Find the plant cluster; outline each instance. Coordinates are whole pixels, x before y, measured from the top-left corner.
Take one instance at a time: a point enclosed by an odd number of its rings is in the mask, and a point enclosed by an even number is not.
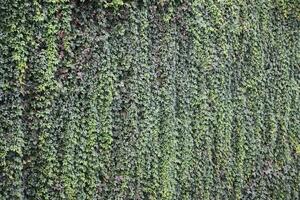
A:
[[[167,200],[208,199],[299,199],[300,186],[300,30],[299,4],[292,0],[261,0],[257,1],[241,0],[133,0],[129,1],[117,0],[0,0],[0,199],[37,199],[48,200],[63,199],[98,200],[133,199]]]

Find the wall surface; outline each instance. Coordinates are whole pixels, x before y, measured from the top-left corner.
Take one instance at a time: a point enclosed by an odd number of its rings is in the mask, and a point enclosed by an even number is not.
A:
[[[112,2],[99,0],[0,0],[0,200],[27,199],[40,200],[71,199],[127,200],[134,199],[166,200],[231,199],[274,199],[293,200],[300,199],[300,3],[295,0],[143,0],[128,1],[116,0]]]

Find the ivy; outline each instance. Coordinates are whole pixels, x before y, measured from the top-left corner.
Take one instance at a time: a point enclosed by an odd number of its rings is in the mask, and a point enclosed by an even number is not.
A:
[[[52,0],[44,1],[14,0],[1,0],[0,8],[0,199],[181,199],[298,199],[300,179],[300,110],[299,5],[293,0],[256,1],[176,0]]]

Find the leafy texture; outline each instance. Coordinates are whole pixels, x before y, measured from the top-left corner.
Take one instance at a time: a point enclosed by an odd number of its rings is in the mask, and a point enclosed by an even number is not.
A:
[[[214,199],[300,199],[300,190],[300,28],[299,2],[292,0],[231,1],[201,0],[111,0],[0,0],[0,199],[81,199],[140,199],[161,200]]]

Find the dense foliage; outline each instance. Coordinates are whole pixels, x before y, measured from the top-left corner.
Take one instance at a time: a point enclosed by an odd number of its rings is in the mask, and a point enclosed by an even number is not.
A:
[[[0,0],[0,200],[25,199],[49,200],[62,199],[148,199],[153,200],[186,199],[300,199],[300,28],[300,3],[296,0],[143,0],[114,1],[94,0]]]

